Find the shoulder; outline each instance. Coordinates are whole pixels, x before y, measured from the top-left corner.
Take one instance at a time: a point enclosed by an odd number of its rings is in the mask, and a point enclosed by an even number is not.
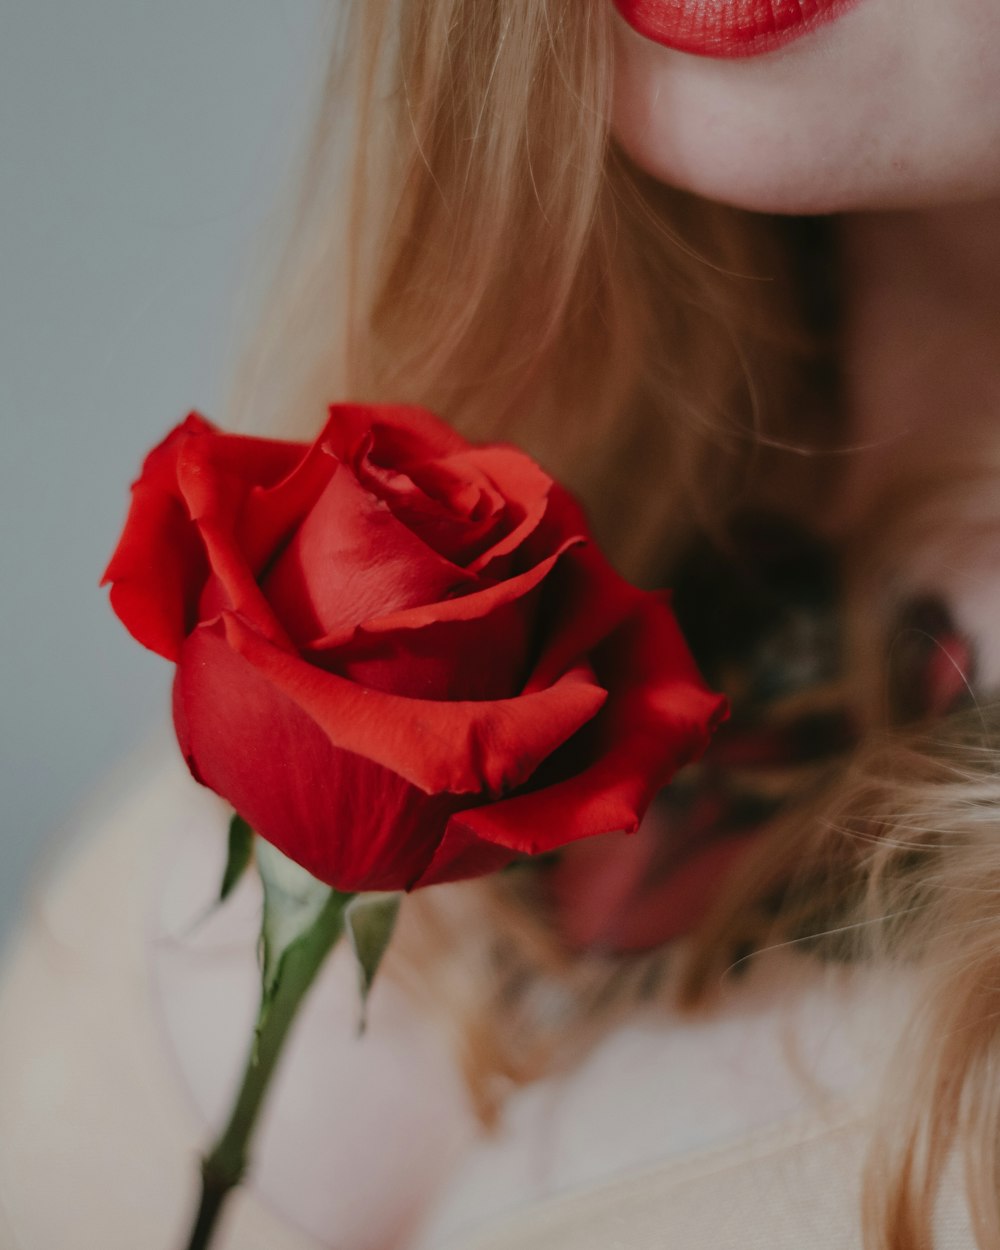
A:
[[[777,1250],[860,1247],[860,1182],[881,1078],[913,987],[891,982],[874,970],[825,969],[805,958],[774,951],[727,995],[716,1011],[695,1017],[649,1016],[614,1031],[576,1071],[526,1089],[511,1102],[498,1134],[469,1153],[420,1241],[420,1250],[570,1250],[603,1250],[612,1245],[634,1250],[659,1250],[663,1246],[734,1248],[756,1243]],[[955,1247],[972,1246],[962,1205],[947,1215]]]
[[[460,1235],[433,1244],[437,1250],[604,1250],[612,1245],[627,1250],[655,1250],[676,1246],[691,1250],[743,1250],[750,1245],[776,1250],[862,1250],[860,1172],[870,1126],[863,1110],[858,1108],[827,1118],[808,1115],[793,1117],[723,1148],[640,1170],[520,1208],[485,1227],[463,1229]],[[938,1242],[958,1250],[975,1250],[976,1243],[958,1186],[953,1182],[942,1196],[937,1216]]]

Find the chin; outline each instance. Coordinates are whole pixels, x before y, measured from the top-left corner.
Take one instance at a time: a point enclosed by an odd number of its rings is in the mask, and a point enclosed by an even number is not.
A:
[[[644,150],[641,145],[621,144],[637,166],[662,183],[693,193],[708,200],[755,212],[792,215],[812,215],[836,212],[848,208],[851,197],[840,181],[820,171],[805,171],[801,168],[777,168],[759,160],[755,162],[739,158],[731,160],[704,160],[700,153],[695,159],[686,158],[683,153]]]
[[[688,134],[673,136],[646,132],[617,134],[618,142],[635,164],[655,179],[710,200],[752,211],[782,214],[819,214],[840,211],[852,205],[861,189],[846,182],[841,172],[818,152],[788,152],[787,145],[776,150],[731,131],[693,137]]]
[[[734,61],[690,55],[659,46],[618,23],[613,129],[618,142],[639,166],[664,183],[749,210],[782,214],[817,214],[930,207],[995,197],[1000,193],[1000,3],[984,0],[898,0],[898,4],[868,0],[851,8],[841,21],[776,53]],[[910,12],[914,20],[899,24],[900,11]],[[965,14],[950,20],[953,5]]]
[[[788,134],[754,133],[737,125],[695,128],[683,127],[671,135],[652,127],[615,133],[620,145],[636,165],[656,179],[709,200],[750,211],[783,215],[819,215],[848,212],[913,210],[978,201],[1000,196],[1000,185],[993,186],[987,173],[998,165],[997,158],[953,163],[910,154],[907,143],[892,147],[873,138],[860,143],[837,135],[814,132],[798,138]]]

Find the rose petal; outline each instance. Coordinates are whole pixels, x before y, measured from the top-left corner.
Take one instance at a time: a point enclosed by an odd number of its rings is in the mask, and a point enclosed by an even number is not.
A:
[[[526,686],[526,692],[546,688],[581,657],[589,655],[635,614],[650,610],[655,596],[639,591],[619,576],[592,542],[574,543],[545,584],[546,608],[545,646],[538,657]],[[686,644],[680,641],[681,648],[686,653]]]
[[[437,546],[439,539],[424,535],[436,549],[459,561],[462,553],[489,537],[499,520],[502,524],[494,542],[484,551],[476,552],[472,571],[481,571],[488,563],[517,549],[537,526],[545,510],[551,479],[525,454],[505,444],[474,448],[433,414],[419,408],[383,407],[376,410],[355,405],[332,406],[328,425],[322,436],[336,455],[351,465],[363,481],[367,470],[391,493],[390,505],[420,533],[429,516],[437,515],[437,524],[443,526],[446,513],[457,514],[465,526],[455,532],[454,545]],[[472,500],[482,499],[485,493],[503,503],[501,511],[484,518],[483,532],[470,535],[467,528],[473,516]],[[407,502],[418,511],[415,515],[407,510]]]
[[[451,817],[431,863],[415,884],[420,887],[465,878],[469,863],[490,862],[493,855],[536,855],[558,848],[574,840],[616,831],[634,832],[638,825],[637,810],[649,805],[651,787],[644,786],[623,764],[621,751],[618,759],[596,764],[578,776],[537,791],[528,791],[497,803],[464,810]]]
[[[202,541],[179,495],[177,484],[177,458],[181,448],[192,435],[211,431],[212,427],[194,412],[146,456],[139,478],[133,483],[130,507],[123,533],[102,578],[101,585],[112,583],[110,598],[113,609],[137,641],[171,661],[177,660],[184,636],[194,624],[198,600],[209,571]]]
[[[453,469],[448,461],[429,461],[411,467],[408,473],[374,464],[366,455],[357,462],[355,470],[363,487],[388,505],[394,516],[429,547],[462,568],[488,544],[494,531],[504,532],[507,515],[506,502],[493,483],[467,463],[465,457],[455,457],[458,463]]]
[[[319,640],[307,648],[308,659],[320,666],[368,686],[415,698],[461,700],[508,699],[522,692],[539,620],[540,586],[574,540],[569,540],[563,549],[520,576],[467,595],[380,617],[348,632]]]
[[[175,684],[174,705],[178,736],[195,778],[224,796],[256,831],[315,876],[343,891],[405,889],[425,868],[450,813],[461,800],[448,795],[428,797],[391,770],[337,746],[297,703],[282,693],[252,664],[233,651],[219,629],[199,628],[185,642]]]
[[[424,627],[372,632],[360,628],[349,643],[315,657],[322,666],[364,686],[398,695],[428,700],[506,700],[522,693],[525,677],[525,657],[530,654],[540,592],[535,588],[508,602],[499,601],[492,612],[465,620],[432,622]]]
[[[565,547],[522,575],[471,594],[378,618],[344,635],[321,640],[308,649],[309,658],[321,666],[369,686],[397,694],[430,699],[506,699],[522,693],[534,635],[538,632],[540,588],[564,553],[581,540],[568,540]]]
[[[258,669],[272,685],[293,700],[324,730],[333,745],[355,752],[394,771],[428,794],[444,793],[498,795],[523,784],[546,758],[596,715],[607,696],[584,664],[570,671],[548,690],[507,700],[483,702],[437,702],[397,696],[359,686],[332,673],[322,671],[274,645],[238,617],[225,613],[221,619],[201,628],[224,633],[230,646]]]
[[[523,547],[538,528],[547,512],[553,481],[536,463],[518,449],[503,444],[471,449],[463,459],[476,466],[496,484],[506,500],[510,529],[490,547],[481,553],[468,567],[471,572],[485,573],[496,561],[512,555]],[[581,539],[588,531],[582,526],[577,530],[561,536]]]
[[[182,639],[198,620],[198,607],[208,584],[210,560],[215,560],[218,581],[209,596],[255,617],[260,628],[282,637],[252,585],[252,575],[308,504],[308,492],[303,490],[303,462],[314,469],[317,457],[297,443],[225,435],[194,412],[148,456],[133,490],[132,506],[122,537],[102,581],[112,583],[111,604],[139,641],[175,661]],[[247,494],[262,493],[262,506],[251,510],[255,522],[238,534]],[[298,488],[298,498],[291,500],[292,487]]]
[[[325,636],[311,644],[309,652],[322,653],[349,644],[360,635],[371,636],[430,628],[442,624],[474,621],[492,614],[505,604],[517,601],[532,591],[544,581],[564,554],[584,540],[570,539],[554,553],[520,575],[473,592],[370,619],[359,626]]]
[[[259,578],[266,573],[268,567],[281,553],[297,527],[310,512],[340,464],[323,444],[316,442],[306,449],[286,476],[271,486],[254,485],[249,491],[239,522],[239,542],[249,565]]]
[[[226,461],[240,459],[229,455],[232,450],[221,446],[218,439],[198,438],[189,440],[180,447],[177,459],[177,481],[179,492],[202,539],[216,584],[210,588],[212,601],[217,605],[220,599],[230,608],[254,623],[256,629],[274,642],[291,650],[293,644],[264,596],[239,541],[239,523],[250,486],[241,476],[225,471]]]
[[[378,440],[380,462],[392,464],[404,473],[409,464],[468,450],[468,443],[439,417],[425,409],[413,406],[385,405],[377,407],[355,404],[340,404],[329,407],[329,419],[320,437],[344,463],[352,464],[370,433]]]
[[[609,699],[600,715],[550,761],[550,770],[563,769],[563,775],[552,783],[477,809],[460,812],[452,818],[432,863],[419,882],[420,886],[454,879],[455,865],[469,859],[471,842],[477,840],[523,854],[540,854],[581,838],[617,831],[634,832],[649,803],[678,768],[701,755],[718,723],[726,715],[726,699],[709,691],[700,678],[670,610],[654,596],[645,596],[638,611],[604,643],[595,662],[611,674]]]
[[[388,508],[361,487],[343,465],[330,478],[324,490],[262,583],[265,595],[299,646],[313,645],[316,639],[350,630],[366,620],[442,599],[474,583],[466,573],[435,553],[396,519]]]
[[[520,853],[497,842],[492,842],[482,837],[479,831],[463,820],[467,811],[450,818],[431,862],[412,883],[410,888],[415,889],[437,884],[471,879],[498,871],[516,859]]]
[[[224,433],[203,420],[196,441],[200,444],[199,458],[211,476],[236,478],[248,489],[254,487],[269,488],[283,481],[303,458],[305,448],[302,443]]]

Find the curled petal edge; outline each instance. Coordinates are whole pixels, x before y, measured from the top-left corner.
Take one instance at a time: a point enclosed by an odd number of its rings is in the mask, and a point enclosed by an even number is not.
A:
[[[294,701],[322,729],[333,745],[385,766],[426,794],[474,794],[495,798],[524,784],[544,760],[598,713],[608,697],[588,665],[581,663],[566,672],[550,688],[506,700],[438,702],[386,694],[317,668],[269,641],[234,613],[224,613],[199,628],[220,632],[229,646],[258,670],[276,689]]]

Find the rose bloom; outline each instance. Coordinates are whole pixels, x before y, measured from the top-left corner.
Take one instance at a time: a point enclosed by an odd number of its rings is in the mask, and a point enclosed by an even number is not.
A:
[[[115,611],[138,641],[177,664],[173,716],[180,747],[195,778],[226,798],[259,834],[322,881],[344,891],[404,889],[487,873],[513,860],[611,830],[634,830],[651,798],[679,766],[702,751],[725,706],[701,681],[664,596],[639,591],[620,578],[594,546],[579,506],[528,457],[509,445],[472,446],[430,413],[413,408],[340,405],[312,445],[226,435],[194,413],[149,454],[134,489],[128,521],[105,576]]]

